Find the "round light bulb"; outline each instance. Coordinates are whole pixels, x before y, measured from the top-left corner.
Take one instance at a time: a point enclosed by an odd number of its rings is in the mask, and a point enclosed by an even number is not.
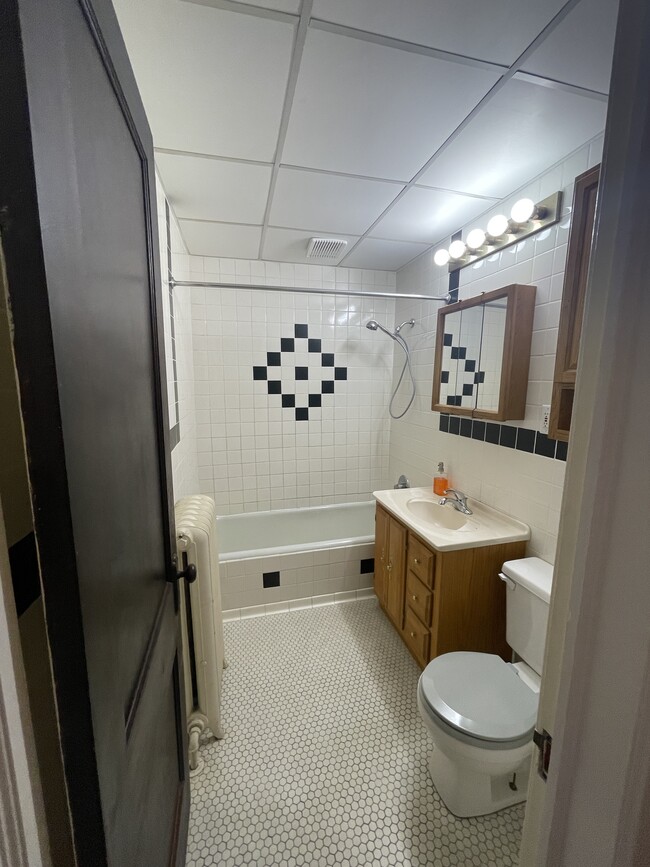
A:
[[[472,250],[476,250],[484,245],[486,238],[485,232],[479,228],[475,228],[468,233],[467,240],[467,246]]]
[[[513,221],[519,224],[523,224],[529,221],[533,216],[535,212],[535,204],[532,199],[524,198],[514,204],[511,211],[511,217]]]
[[[495,238],[503,235],[507,232],[509,224],[507,217],[505,215],[499,214],[491,218],[487,225],[487,230],[488,234]]]
[[[448,249],[450,257],[455,260],[462,259],[466,252],[466,246],[464,242],[460,240],[454,240],[450,245]]]
[[[447,264],[450,259],[450,255],[448,251],[444,248],[440,248],[435,252],[434,256],[434,260],[435,264],[439,266],[443,266]]]

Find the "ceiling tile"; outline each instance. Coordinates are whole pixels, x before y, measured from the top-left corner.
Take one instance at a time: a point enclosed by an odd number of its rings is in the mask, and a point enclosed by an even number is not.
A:
[[[342,252],[338,260],[327,262],[306,259],[309,240],[314,236],[314,232],[275,228],[268,228],[266,235],[261,257],[268,260],[312,264],[327,264],[336,265],[345,254],[346,250]],[[345,235],[337,233],[336,238],[348,241],[347,250],[358,240],[358,236]]]
[[[155,145],[162,148],[265,161],[273,161],[284,99],[295,28],[290,24],[172,0],[115,0],[116,11],[152,130]]]
[[[344,267],[351,267],[384,270],[397,270],[418,255],[428,249],[429,245],[425,244],[400,241],[380,240],[372,238],[365,238],[343,262]]]
[[[178,220],[181,232],[191,255],[257,259],[258,255],[261,236],[261,227],[255,226],[241,226],[229,224],[188,220]]]
[[[226,222],[253,223],[262,224],[267,200],[271,174],[271,167],[171,154],[157,153],[155,157],[164,187],[177,217]]]
[[[316,30],[308,33],[283,154],[283,163],[403,181],[412,177],[495,82],[498,76],[493,72],[443,61]]]
[[[492,0],[488,3],[471,0],[397,0],[314,0],[313,17],[471,57],[509,65],[521,54],[564,4],[566,0],[518,0],[514,15],[512,0]]]
[[[608,94],[618,9],[618,0],[582,0],[530,57],[523,66],[524,71]]]
[[[283,168],[279,172],[269,219],[270,225],[294,228],[303,226],[332,233],[363,234],[402,189],[403,185]]]
[[[604,128],[607,107],[605,103],[561,90],[512,78],[441,154],[419,180],[420,184],[499,198],[503,198],[596,135]]]
[[[478,199],[449,192],[412,187],[390,210],[370,233],[373,237],[387,239],[434,243],[456,231],[467,222],[488,209],[495,199]]]

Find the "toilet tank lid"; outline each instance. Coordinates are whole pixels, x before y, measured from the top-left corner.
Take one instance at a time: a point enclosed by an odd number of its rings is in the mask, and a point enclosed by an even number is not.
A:
[[[508,577],[546,602],[550,601],[553,573],[553,566],[537,557],[530,557],[504,562],[502,569],[503,573]]]

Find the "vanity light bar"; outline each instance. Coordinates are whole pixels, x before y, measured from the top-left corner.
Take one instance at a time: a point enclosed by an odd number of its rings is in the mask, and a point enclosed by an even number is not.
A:
[[[486,229],[474,228],[467,235],[465,241],[458,239],[452,242],[448,248],[439,248],[434,255],[434,263],[440,266],[447,265],[450,273],[461,269],[525,239],[558,222],[561,216],[562,192],[558,191],[536,204],[530,199],[521,199],[514,204],[509,218],[502,214],[494,215],[488,223]]]

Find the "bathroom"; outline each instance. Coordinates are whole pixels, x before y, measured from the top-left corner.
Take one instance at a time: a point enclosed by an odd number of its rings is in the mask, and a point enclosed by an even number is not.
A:
[[[25,864],[328,865],[426,865],[643,864],[649,850],[623,857],[638,831],[631,818],[588,816],[573,805],[571,787],[609,784],[573,744],[587,741],[586,691],[571,688],[596,665],[596,605],[624,605],[598,577],[625,540],[630,562],[644,562],[639,535],[615,524],[625,498],[588,473],[608,455],[604,429],[632,439],[645,409],[626,423],[609,378],[613,369],[626,396],[637,373],[632,355],[647,306],[611,316],[616,286],[643,279],[625,246],[624,271],[610,282],[614,235],[643,237],[645,212],[634,196],[634,171],[642,172],[644,49],[650,39],[650,17],[626,1],[594,0],[519,3],[514,21],[509,5],[408,0],[57,0],[41,22],[30,0],[12,0],[7,18],[3,98],[15,137],[30,133],[26,162],[7,149],[0,181],[3,254],[3,382],[8,418],[0,486],[19,639],[13,646],[24,669],[33,796],[31,825],[46,857]],[[609,730],[621,799],[633,776],[623,742],[635,742],[643,697],[619,734]],[[628,569],[627,656],[643,658],[644,629],[629,626],[644,598]],[[640,487],[621,441],[608,469]],[[49,26],[58,64],[49,78],[40,58]],[[631,666],[624,688],[633,695],[644,674]],[[143,574],[165,569],[165,593]],[[16,231],[22,219],[37,229],[38,241]],[[644,815],[641,794],[625,816]],[[33,199],[21,211],[21,190],[34,188]],[[612,625],[610,650],[623,645]],[[60,99],[58,120],[46,108]]]

